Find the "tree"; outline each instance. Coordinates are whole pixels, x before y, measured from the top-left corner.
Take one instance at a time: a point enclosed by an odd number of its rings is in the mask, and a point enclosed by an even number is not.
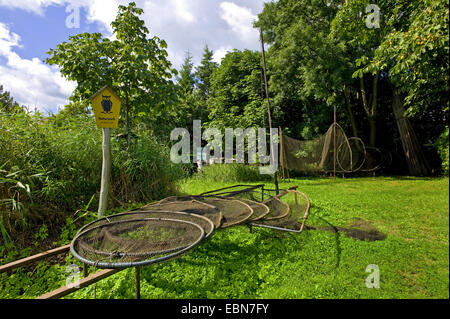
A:
[[[205,45],[202,59],[200,65],[196,69],[196,77],[198,78],[198,82],[197,86],[198,86],[199,93],[202,97],[204,101],[207,99],[210,93],[211,87],[211,77],[215,69],[217,68],[218,64],[213,61],[213,51],[209,49],[207,45]]]
[[[424,155],[418,139],[409,120],[405,115],[405,107],[408,108],[406,114],[413,115],[436,107],[442,110],[448,106],[449,40],[448,22],[449,10],[447,1],[407,1],[393,4],[387,1],[380,1],[379,5],[384,18],[382,32],[380,38],[372,49],[371,54],[360,57],[357,61],[359,68],[354,74],[361,78],[366,75],[377,75],[384,71],[391,85],[393,98],[392,107],[396,120],[409,170],[412,175],[428,175],[430,171],[426,156]],[[443,130],[445,122],[439,124]]]
[[[448,1],[438,0],[430,0],[398,2],[392,11],[391,16],[385,23],[390,30],[376,49],[373,58],[367,61],[361,71],[367,73],[372,73],[378,70],[388,70],[391,82],[407,95],[404,101],[408,115],[413,115],[423,111],[435,103],[444,106],[448,106],[449,96],[448,92],[449,70],[449,30],[448,26],[449,20],[449,8]]]
[[[327,7],[322,1],[314,0],[301,1],[289,0],[282,0],[275,2],[266,3],[255,25],[263,30],[265,43],[270,44],[267,56],[268,70],[270,77],[269,87],[275,111],[274,117],[280,125],[287,129],[290,136],[308,139],[321,134],[330,126],[332,118],[332,105],[339,104],[343,105],[343,85],[351,75],[346,69],[348,63],[344,58],[341,47],[337,46],[327,37],[330,31],[330,24],[337,10],[337,5],[332,1]]]
[[[196,76],[194,72],[194,65],[192,61],[192,56],[188,50],[183,64],[179,72],[179,76],[177,80],[178,97],[179,97],[177,106],[170,114],[173,119],[172,122],[172,126],[187,128],[192,134],[192,124],[193,120],[199,120],[204,121],[207,117],[207,111],[204,102],[199,93],[197,87],[198,84]]]
[[[211,96],[207,103],[209,112],[210,126],[219,128],[234,127],[246,128],[251,127],[263,127],[266,110],[266,105],[261,94],[261,53],[248,50],[241,51],[235,50],[226,55],[222,60],[221,65],[214,70],[211,79]]]
[[[4,91],[3,86],[4,85],[0,85],[0,111],[10,112],[19,107],[20,107],[18,103],[14,101],[13,97],[12,97],[8,91]]]
[[[193,70],[193,65],[192,58],[193,58],[189,51],[188,52],[187,50],[185,59],[183,64],[179,72],[179,76],[177,79],[178,82],[177,85],[180,89],[182,93],[183,94],[192,93],[194,90],[196,82],[194,77]]]
[[[289,117],[284,116],[283,123],[296,135],[307,139],[309,131],[320,132],[322,123],[330,123],[329,106],[337,105],[339,110],[346,110],[347,120],[343,121],[344,127],[351,125],[354,135],[359,135],[371,145],[390,144],[389,140],[378,141],[378,127],[384,128],[381,135],[385,134],[386,123],[406,123],[410,120],[403,116],[404,105],[409,106],[409,111],[422,105],[429,108],[429,112],[421,114],[421,118],[435,122],[448,98],[448,4],[444,1],[396,1],[379,0],[375,2],[377,7],[369,0],[348,0],[343,2],[312,0],[299,1],[291,0],[280,0],[266,4],[255,25],[264,29],[266,41],[271,45],[268,56],[272,71],[271,82],[275,104],[279,106],[283,114],[296,114]],[[426,168],[426,156],[420,155],[419,141],[414,142],[413,125],[405,125],[398,133],[405,148],[407,163],[422,163]],[[376,8],[380,9],[380,24],[369,25],[370,18],[374,17]],[[411,171],[413,175],[424,175],[427,169]],[[411,136],[411,144],[405,140]],[[422,45],[426,42],[426,50]]]
[[[167,59],[166,42],[156,37],[148,38],[149,31],[145,26],[145,22],[138,17],[144,12],[132,2],[125,6],[120,5],[116,19],[111,24],[116,40],[112,41],[104,37],[99,33],[82,33],[69,38],[70,42],[63,42],[47,53],[51,56],[45,60],[50,65],[57,64],[61,69],[62,75],[69,79],[77,82],[77,86],[71,98],[75,101],[87,99],[105,85],[111,86],[121,97],[125,106],[121,111],[125,118],[125,122],[128,144],[130,146],[130,119],[133,118],[137,121],[144,121],[150,117],[151,111],[175,104],[176,94],[171,78],[176,72]]]

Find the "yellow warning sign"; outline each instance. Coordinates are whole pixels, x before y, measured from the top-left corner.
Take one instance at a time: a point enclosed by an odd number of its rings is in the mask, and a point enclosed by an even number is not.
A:
[[[121,102],[120,98],[116,95],[112,89],[107,86],[101,89],[101,90],[91,97],[94,114],[96,119],[96,123],[98,128],[118,128],[118,121],[120,113]]]

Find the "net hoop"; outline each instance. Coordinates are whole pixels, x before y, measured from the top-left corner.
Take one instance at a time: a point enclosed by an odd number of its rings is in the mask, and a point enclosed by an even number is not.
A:
[[[391,153],[387,150],[369,146],[365,147],[369,152],[367,153],[371,153],[373,154],[377,153],[379,155],[380,159],[379,164],[371,168],[363,168],[362,167],[361,172],[373,172],[378,170],[382,168],[383,167],[389,166],[392,162],[392,157]],[[390,162],[386,166],[385,162]],[[386,158],[386,153],[388,158],[387,160]]]
[[[282,196],[287,195],[285,194],[292,193],[297,194],[303,197],[306,202],[306,207],[305,212],[302,219],[302,222],[299,229],[292,229],[269,225],[263,224],[260,222],[269,221],[268,219],[263,219],[259,221],[257,222],[259,223],[250,223],[251,226],[266,228],[282,231],[289,232],[297,233],[301,233],[304,229],[306,222],[307,218],[308,220],[311,205],[310,201],[307,195],[297,190],[286,190],[286,191]]]
[[[139,215],[144,214],[156,214],[163,213],[176,214],[182,216],[189,216],[201,219],[207,223],[211,226],[211,230],[204,229],[205,233],[205,238],[208,238],[212,234],[215,229],[214,223],[208,218],[204,216],[192,213],[166,210],[147,210],[135,210],[116,214],[100,218],[89,223],[80,228],[76,234],[77,235],[82,232],[90,228],[91,226],[106,220],[108,223],[112,220],[125,216]],[[132,220],[130,219],[123,219],[126,220]],[[157,217],[160,218],[165,218],[163,217]],[[178,218],[173,218],[176,219]]]
[[[210,209],[215,210],[213,211],[203,214],[198,213],[197,215],[205,216],[205,217],[210,219],[214,223],[215,228],[219,228],[222,224],[223,214],[221,210],[217,207],[208,203],[196,200],[192,198],[194,196],[170,196],[159,201],[149,204],[136,210],[147,210],[147,209],[151,210],[153,206],[157,207],[159,205],[174,204],[180,202],[186,202],[191,201],[189,202],[195,203]],[[214,220],[208,217],[205,215],[214,215]],[[181,197],[184,200],[180,200]]]
[[[347,143],[350,150],[350,166],[351,170],[346,169],[344,168],[339,155],[342,147],[344,146],[344,143],[341,143],[338,148],[336,154],[336,159],[338,164],[341,169],[342,170],[337,170],[338,173],[354,173],[358,171],[362,168],[365,163],[367,154],[365,145],[361,139],[357,137],[351,137],[347,139]],[[350,141],[355,141],[359,142],[362,147],[363,159],[359,166],[353,169],[353,160],[354,154],[353,156],[354,151],[350,145]]]
[[[136,219],[114,222],[97,226],[86,230],[77,234],[70,244],[70,250],[73,256],[78,260],[86,264],[99,268],[104,268],[113,269],[118,268],[139,267],[158,262],[169,260],[182,254],[199,244],[204,237],[205,233],[204,229],[197,224],[187,221],[177,219],[159,218],[145,218],[143,219]],[[142,221],[148,221],[150,220],[165,221],[189,224],[199,229],[200,231],[200,236],[187,245],[163,251],[138,254],[128,253],[127,256],[154,256],[158,254],[169,254],[167,255],[141,261],[131,262],[114,262],[92,261],[82,256],[76,251],[75,246],[76,243],[79,238],[87,233],[92,231],[95,229],[109,226],[120,223],[128,223]],[[103,254],[112,257],[118,253],[116,252],[104,252],[98,251],[101,255]]]
[[[200,202],[204,204],[209,205],[214,207],[220,211],[222,215],[222,220],[220,228],[225,228],[244,223],[246,221],[254,214],[253,209],[247,204],[235,198],[231,197],[211,195],[206,196],[196,195],[191,195],[187,196],[174,196],[168,197],[158,202],[159,203],[166,203],[172,201],[188,201],[190,200]],[[217,207],[214,203],[206,202],[202,200],[213,200],[216,199],[223,201],[228,201],[232,202],[239,203],[239,205],[244,206],[248,212],[238,219],[237,217],[231,218],[219,207]],[[226,221],[227,217],[231,219],[236,219],[232,221]]]
[[[279,195],[271,197],[263,202],[266,206],[268,202],[273,201],[278,201],[278,203],[282,206],[286,207],[286,212],[282,213],[282,214],[274,216],[266,216],[265,215],[264,220],[270,221],[268,220],[274,220],[283,218],[289,215],[290,211],[290,208],[288,204],[280,200],[280,196],[281,197],[288,193],[286,192]],[[269,211],[269,215],[273,211]]]
[[[252,216],[250,216],[248,220],[251,221],[255,221],[259,220],[263,218],[270,213],[270,209],[269,208],[266,204],[258,202],[253,200],[247,199],[241,199],[239,200],[245,202],[250,206],[255,206],[262,207],[264,212],[257,215],[255,213],[255,209],[252,208],[254,212]]]

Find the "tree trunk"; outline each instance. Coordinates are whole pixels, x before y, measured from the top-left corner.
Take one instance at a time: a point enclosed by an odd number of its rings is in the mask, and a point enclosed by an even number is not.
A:
[[[393,90],[393,100],[392,105],[398,128],[410,175],[417,176],[428,176],[430,173],[430,168],[408,118],[404,116],[404,109],[402,100],[399,94],[398,89],[394,87]]]
[[[358,132],[356,122],[353,115],[352,108],[349,97],[347,92],[347,88],[344,84],[343,92],[346,105],[346,108],[350,122],[352,127],[353,135],[354,137],[358,137]]]
[[[378,73],[374,76],[373,88],[373,94],[371,106],[369,106],[369,102],[367,98],[367,94],[365,89],[364,80],[361,76],[360,81],[360,86],[362,99],[363,103],[363,107],[368,118],[369,125],[370,129],[369,143],[371,146],[375,146],[376,140],[376,113],[377,91],[378,77]]]
[[[369,118],[370,135],[369,138],[369,145],[374,147],[376,142],[376,122],[373,118]]]
[[[378,81],[379,79],[379,71],[377,71],[375,75],[374,75],[372,87],[372,103],[370,112],[371,116],[370,127],[370,141],[369,141],[372,146],[375,146],[376,140],[376,135],[377,131],[376,128],[377,106]]]

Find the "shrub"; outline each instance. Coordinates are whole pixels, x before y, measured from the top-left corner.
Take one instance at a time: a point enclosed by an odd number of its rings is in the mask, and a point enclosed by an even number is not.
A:
[[[449,175],[449,127],[448,126],[440,136],[436,142],[435,145],[440,156],[442,161],[442,170],[445,175]]]
[[[66,218],[90,202],[90,210],[95,210],[98,203],[98,196],[100,185],[102,158],[102,133],[96,126],[94,118],[86,114],[44,117],[39,113],[31,114],[19,109],[11,113],[0,112],[0,239],[4,242],[16,237],[17,233],[31,233],[30,230],[38,231],[43,222],[51,227],[64,225]],[[135,140],[128,150],[120,139],[113,138],[111,143],[113,160],[112,175],[113,201],[109,203],[116,206],[128,205],[132,202],[144,202],[162,198],[174,192],[175,180],[183,175],[183,168],[170,162],[169,150],[146,131],[139,131]],[[13,230],[15,236],[9,236]]]
[[[196,176],[196,178],[205,180],[209,181],[220,182],[247,182],[268,181],[272,179],[272,175],[260,174],[258,166],[251,166],[243,164],[232,163],[230,164],[215,164],[203,167],[201,171]]]

